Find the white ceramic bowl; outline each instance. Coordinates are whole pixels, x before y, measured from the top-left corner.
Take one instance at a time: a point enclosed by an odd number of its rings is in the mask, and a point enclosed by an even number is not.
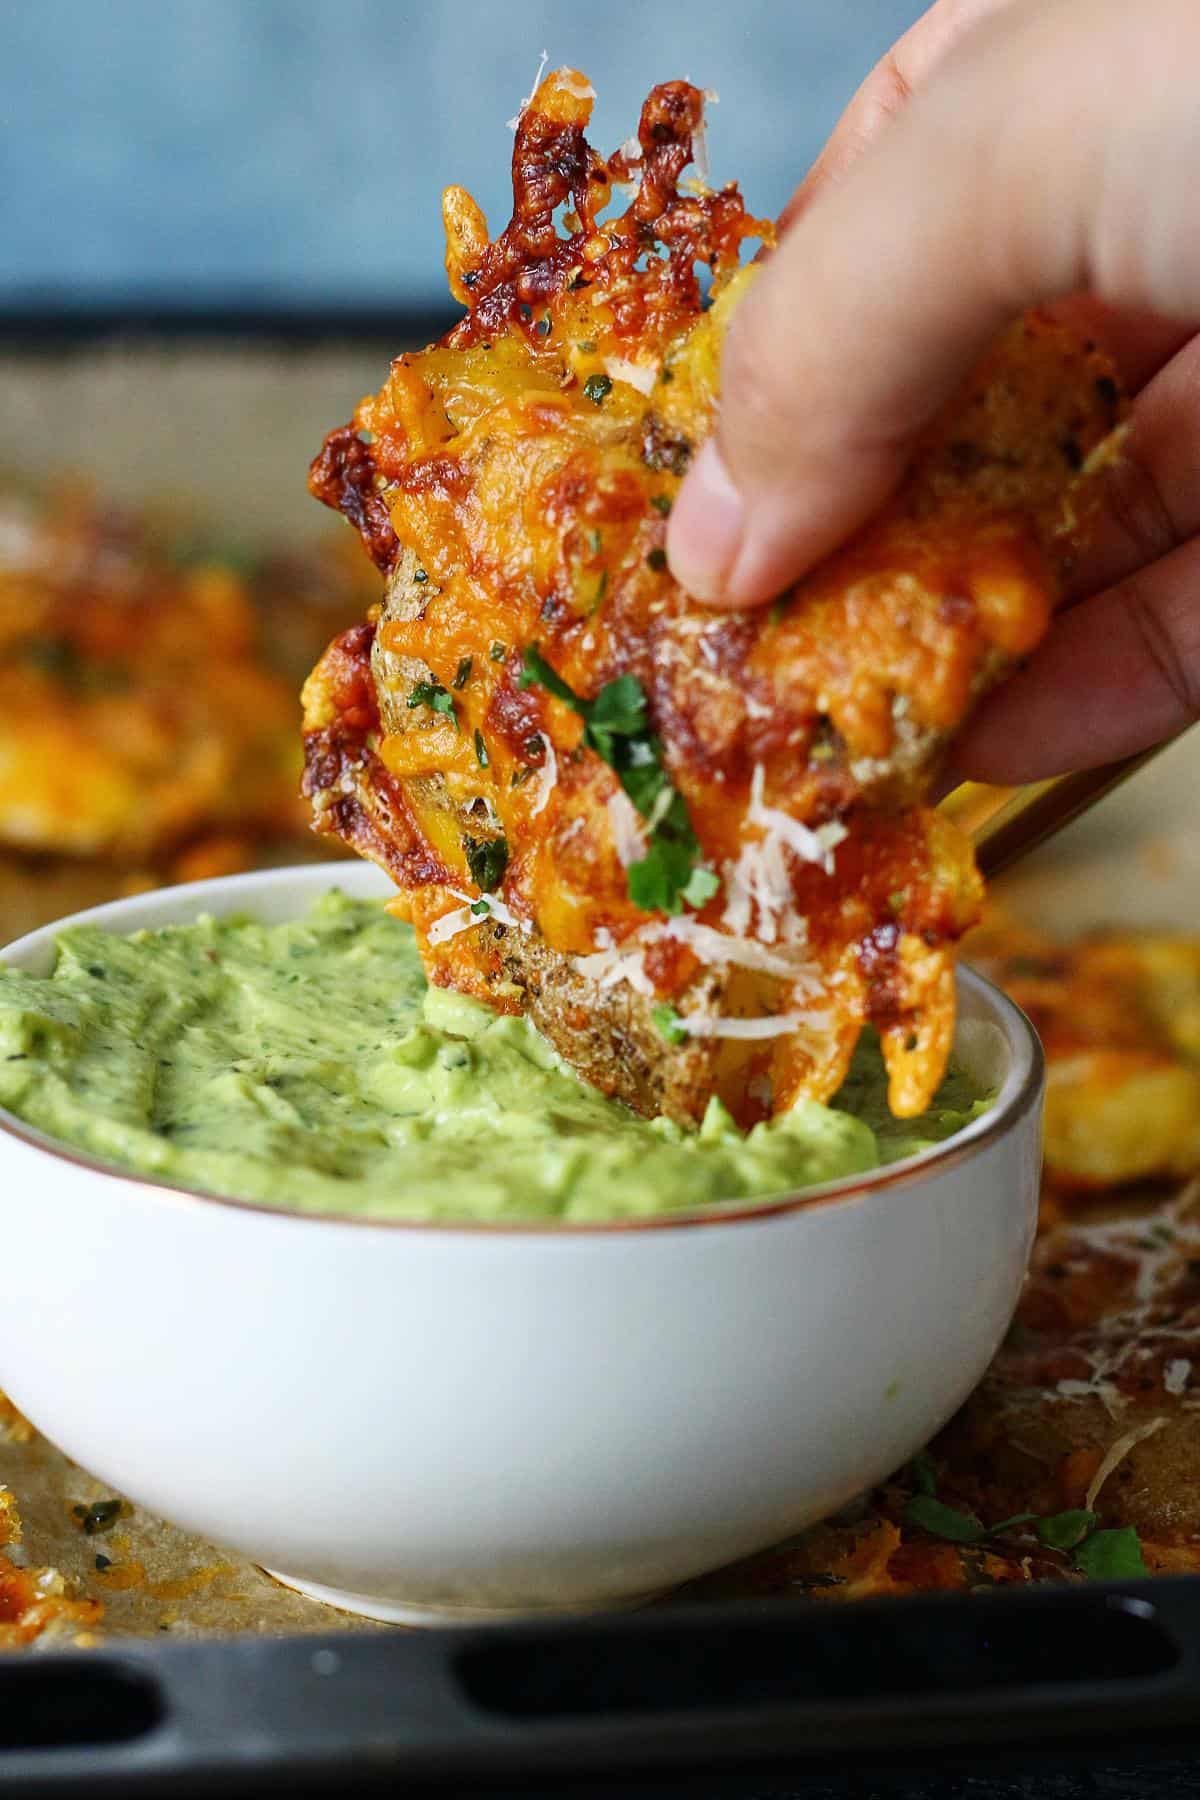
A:
[[[45,1433],[105,1482],[192,1531],[235,1548],[313,1596],[386,1619],[472,1617],[628,1603],[787,1536],[889,1474],[929,1439],[979,1380],[1012,1315],[1033,1235],[1039,1168],[1041,1052],[1025,1017],[977,974],[961,973],[958,1061],[1000,1096],[990,1112],[937,1152],[798,1197],[609,1226],[447,1227],[304,1216],[197,1195],[106,1170],[0,1113],[6,1297],[0,1311],[0,1383]],[[331,883],[364,897],[390,891],[374,869],[349,865],[273,871],[147,894],[76,916],[117,932],[245,909],[273,922],[299,915]],[[51,966],[55,926],[29,935],[4,953],[9,962],[43,973]]]

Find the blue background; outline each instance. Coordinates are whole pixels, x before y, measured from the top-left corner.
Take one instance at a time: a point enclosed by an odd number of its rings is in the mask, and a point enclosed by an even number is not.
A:
[[[0,0],[0,309],[48,305],[439,308],[445,304],[438,193],[449,180],[462,181],[485,206],[494,231],[507,217],[508,119],[530,87],[540,51],[582,68],[598,91],[593,141],[607,152],[628,134],[651,82],[681,74],[720,91],[708,131],[714,180],[737,176],[754,211],[778,211],[865,70],[921,9],[915,0],[699,0],[686,8],[640,0],[409,3],[387,0]]]

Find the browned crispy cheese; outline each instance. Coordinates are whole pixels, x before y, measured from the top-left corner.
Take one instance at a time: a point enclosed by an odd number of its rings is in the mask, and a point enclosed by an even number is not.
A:
[[[529,1016],[588,1079],[642,1111],[695,1119],[716,1090],[743,1123],[837,1089],[864,1023],[880,1029],[895,1113],[919,1113],[939,1081],[952,1039],[954,946],[979,913],[981,885],[965,837],[922,803],[944,746],[978,696],[1036,644],[1045,629],[1121,409],[1109,366],[1093,348],[1039,316],[1014,326],[931,428],[901,489],[876,519],[769,611],[733,616],[705,611],[672,581],[663,554],[667,512],[696,446],[711,427],[723,329],[755,269],[738,267],[743,241],[772,231],[746,215],[737,190],[681,181],[702,122],[703,95],[680,81],[653,90],[635,140],[605,164],[584,141],[592,92],[580,75],[562,70],[543,81],[519,120],[513,162],[514,220],[493,243],[478,207],[458,188],[445,195],[450,285],[469,310],[437,346],[395,361],[388,380],[326,444],[313,467],[312,490],[354,523],[388,582],[382,609],[334,643],[306,686],[307,785],[320,831],[336,833],[392,873],[432,980]],[[701,869],[700,907],[633,904],[628,870],[655,840],[570,704],[520,677],[530,645],[585,703],[625,675],[645,693],[652,746],[685,804]],[[502,838],[508,857],[491,904],[472,915],[487,854]],[[626,211],[600,219],[616,185],[636,186]],[[699,264],[712,270],[712,306],[700,298]]]

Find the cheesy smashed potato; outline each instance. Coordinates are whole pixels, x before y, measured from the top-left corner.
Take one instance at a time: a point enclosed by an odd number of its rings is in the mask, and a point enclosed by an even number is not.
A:
[[[747,215],[737,188],[684,178],[702,128],[703,94],[683,81],[653,89],[635,137],[605,162],[585,140],[593,90],[579,73],[562,69],[543,80],[516,123],[513,220],[494,240],[476,203],[458,187],[444,196],[449,284],[467,313],[437,345],[395,361],[385,385],[328,439],[312,470],[312,490],[354,523],[387,583],[382,605],[332,645],[306,686],[307,785],[318,830],[341,838],[390,872],[432,980],[531,1018],[585,1077],[642,1112],[695,1120],[715,1090],[743,1125],[838,1089],[863,1026],[878,1027],[896,1115],[923,1111],[945,1068],[953,1031],[955,945],[978,916],[982,890],[967,838],[924,802],[944,747],[976,699],[1042,637],[1122,412],[1112,372],[1096,350],[1040,316],[1019,322],[999,341],[930,430],[900,491],[858,537],[762,613],[712,614],[679,589],[665,563],[666,518],[691,457],[713,423],[723,331],[755,271],[741,256],[750,240],[770,247],[772,227]]]
[[[1046,1051],[1045,1161],[1048,1177],[1063,1188],[1093,1189],[1188,1176],[1200,1171],[1200,940],[1190,936],[1143,933],[1100,934],[1066,944],[1028,927],[997,917],[975,931],[967,942],[968,958],[1008,992],[1034,1022]]]
[[[74,859],[184,879],[248,866],[259,842],[302,835],[308,814],[299,797],[300,759],[295,741],[296,705],[287,672],[266,659],[263,595],[219,556],[173,557],[144,522],[85,495],[66,492],[53,506],[38,509],[11,496],[0,507],[0,848],[14,855]],[[288,611],[294,636],[306,610],[292,587]],[[327,633],[335,616],[328,607],[319,615]],[[341,618],[352,615],[344,583]]]

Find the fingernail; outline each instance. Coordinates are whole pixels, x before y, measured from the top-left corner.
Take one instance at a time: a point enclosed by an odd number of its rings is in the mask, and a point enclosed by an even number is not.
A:
[[[687,592],[704,601],[720,601],[728,577],[737,561],[745,530],[745,507],[741,496],[730,477],[715,440],[710,438],[702,445],[689,470],[670,517],[667,544],[669,563],[675,578]]]

